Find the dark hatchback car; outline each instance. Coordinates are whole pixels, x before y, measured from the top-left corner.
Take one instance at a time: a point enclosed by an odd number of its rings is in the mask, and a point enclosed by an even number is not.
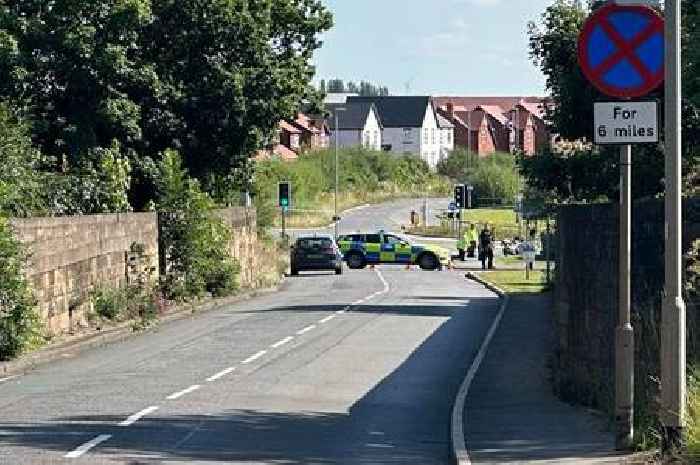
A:
[[[299,237],[291,248],[291,275],[296,276],[301,271],[334,271],[338,275],[342,274],[343,270],[343,258],[341,253],[334,240],[331,236],[319,236]]]

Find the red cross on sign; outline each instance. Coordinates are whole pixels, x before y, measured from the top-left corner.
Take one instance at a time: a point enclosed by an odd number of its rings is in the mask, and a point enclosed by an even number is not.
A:
[[[613,97],[632,98],[644,96],[658,88],[664,80],[664,21],[660,14],[651,7],[610,4],[596,10],[586,22],[579,38],[578,50],[581,69],[589,81],[602,92]]]

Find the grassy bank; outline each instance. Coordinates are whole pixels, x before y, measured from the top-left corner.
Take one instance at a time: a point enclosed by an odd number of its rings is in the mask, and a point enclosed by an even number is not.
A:
[[[341,150],[338,158],[339,172],[339,209],[342,210],[366,203],[375,203],[398,198],[447,195],[452,189],[447,179],[432,172],[424,161],[415,156],[404,156],[355,148]],[[296,162],[290,163],[277,160],[258,161],[255,170],[256,202],[260,223],[263,227],[278,224],[280,215],[277,206],[277,186],[280,181],[290,181],[292,188],[292,211],[288,223],[290,227],[310,227],[328,224],[333,216],[335,181],[335,153],[331,149],[303,154]]]
[[[689,456],[693,458],[695,463],[700,463],[700,366],[694,366],[690,371],[688,387],[688,426],[687,430],[688,452]]]
[[[520,226],[518,225],[516,213],[510,209],[483,208],[485,209],[464,210],[463,229],[467,227],[470,223],[475,223],[480,231],[484,225],[489,224],[495,228],[497,239],[510,238],[520,234]],[[410,234],[436,237],[456,237],[456,233],[452,230],[451,220],[445,220],[439,225],[422,225],[410,230]]]

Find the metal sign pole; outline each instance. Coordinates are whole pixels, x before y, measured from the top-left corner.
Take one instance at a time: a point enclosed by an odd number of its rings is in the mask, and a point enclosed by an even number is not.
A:
[[[671,454],[683,447],[683,429],[685,425],[686,397],[686,310],[682,295],[682,201],[681,144],[682,140],[681,127],[681,41],[680,37],[681,19],[681,0],[667,0],[665,5],[666,11],[666,70],[665,113],[666,123],[665,128],[666,160],[665,165],[666,195],[665,199],[666,219],[665,263],[665,297],[662,310],[661,359],[661,418],[664,429],[663,451],[667,454]]]
[[[616,445],[619,450],[629,449],[633,445],[634,385],[634,332],[631,322],[631,224],[632,202],[631,188],[632,174],[632,145],[623,145],[620,151],[620,225],[619,264],[619,311],[618,326],[616,330],[616,394],[615,398],[616,408]]]

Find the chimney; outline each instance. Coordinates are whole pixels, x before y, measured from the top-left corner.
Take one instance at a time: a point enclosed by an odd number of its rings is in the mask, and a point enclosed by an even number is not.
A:
[[[446,105],[447,113],[450,119],[454,118],[454,106],[452,102],[448,102]]]

